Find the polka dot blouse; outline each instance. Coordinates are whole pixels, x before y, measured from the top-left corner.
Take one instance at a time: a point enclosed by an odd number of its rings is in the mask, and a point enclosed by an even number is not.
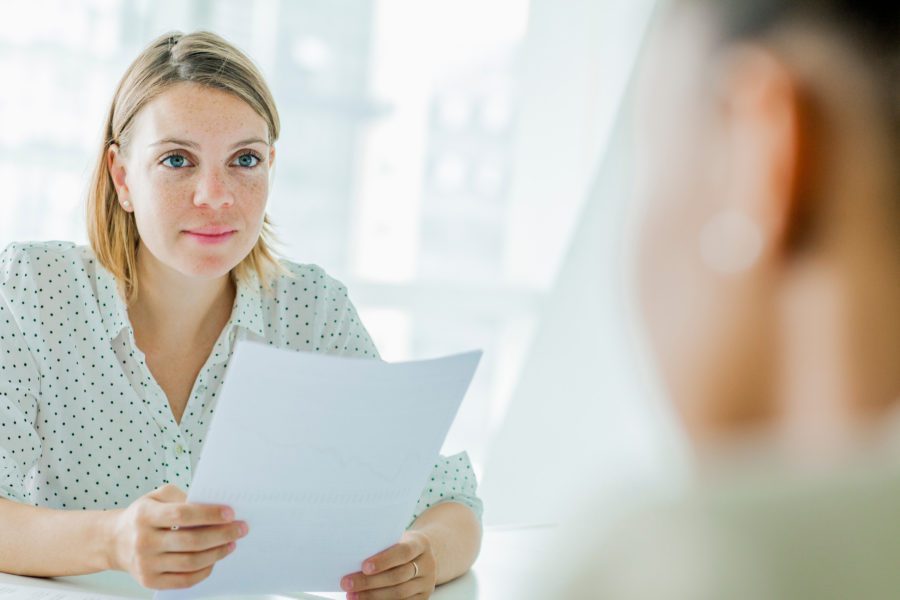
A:
[[[106,509],[124,506],[159,486],[170,482],[188,490],[236,339],[263,341],[281,348],[348,356],[379,358],[378,353],[349,299],[346,288],[317,266],[282,263],[294,276],[281,276],[267,293],[255,278],[239,283],[231,317],[196,380],[180,424],[176,422],[162,388],[156,383],[135,341],[126,308],[112,275],[98,264],[90,248],[63,242],[12,244],[0,256],[0,497],[54,509]],[[438,502],[453,501],[469,506],[480,518],[482,509],[468,456],[464,453],[438,459],[411,519]]]

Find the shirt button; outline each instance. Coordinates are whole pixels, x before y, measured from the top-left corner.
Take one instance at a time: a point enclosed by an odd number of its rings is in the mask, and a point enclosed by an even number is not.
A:
[[[177,444],[175,447],[175,452],[178,456],[179,455],[183,454],[185,450],[183,446],[181,444]]]

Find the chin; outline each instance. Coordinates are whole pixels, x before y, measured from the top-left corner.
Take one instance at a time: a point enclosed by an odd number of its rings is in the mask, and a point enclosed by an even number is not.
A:
[[[191,260],[185,262],[179,270],[186,276],[194,278],[213,280],[228,274],[235,267],[240,263],[243,257],[196,257]]]

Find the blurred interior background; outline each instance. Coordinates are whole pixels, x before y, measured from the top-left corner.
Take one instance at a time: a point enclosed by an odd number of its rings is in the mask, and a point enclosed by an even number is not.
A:
[[[91,162],[100,142],[100,127],[119,76],[153,37],[170,30],[210,29],[238,45],[258,63],[273,89],[283,123],[269,211],[289,259],[318,264],[344,282],[385,359],[396,362],[483,347],[485,358],[445,445],[446,453],[467,449],[481,478],[488,525],[555,522],[585,477],[602,484],[678,478],[684,467],[679,439],[646,371],[625,276],[629,198],[629,83],[655,3],[651,0],[179,0],[45,0],[4,4],[0,32],[0,247],[14,240],[61,239],[86,243],[83,206]]]

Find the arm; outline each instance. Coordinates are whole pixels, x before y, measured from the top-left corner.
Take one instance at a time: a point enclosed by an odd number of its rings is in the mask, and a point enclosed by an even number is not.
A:
[[[377,600],[381,598],[422,599],[430,597],[436,586],[456,578],[467,572],[477,557],[481,542],[481,524],[476,514],[468,506],[450,501],[433,506],[420,515],[405,533],[399,543],[365,560],[361,571],[344,577],[341,582],[341,588],[348,592],[348,600]]]
[[[236,541],[248,533],[246,523],[234,520],[234,513],[228,506],[188,504],[186,494],[173,485],[166,485],[136,500],[126,509],[103,511],[69,511],[40,508],[0,498],[0,571],[27,576],[60,576],[77,575],[112,569],[127,571],[144,587],[161,589],[189,587],[208,577],[215,563],[232,552]]]
[[[60,576],[86,574],[110,568],[108,535],[110,514],[99,511],[69,511],[40,508],[6,499],[0,499],[0,530],[3,534],[0,538],[0,571],[19,575],[38,576]]]
[[[467,572],[475,562],[481,546],[482,530],[481,524],[472,510],[461,504],[453,502],[446,502],[435,506],[424,512],[414,523],[409,530],[427,536],[436,564],[436,584],[440,585],[456,578]]]
[[[9,289],[22,291],[24,276],[16,270],[16,266],[28,262],[10,249],[0,254],[0,441],[0,564],[0,571],[22,575],[49,576],[84,574],[108,568],[105,544],[106,518],[100,511],[67,511],[38,508],[30,504],[24,481],[39,460],[42,452],[42,439],[35,427],[39,404],[41,376],[26,337],[18,325],[18,318],[5,294]],[[30,298],[14,298],[19,306],[27,305]]]

